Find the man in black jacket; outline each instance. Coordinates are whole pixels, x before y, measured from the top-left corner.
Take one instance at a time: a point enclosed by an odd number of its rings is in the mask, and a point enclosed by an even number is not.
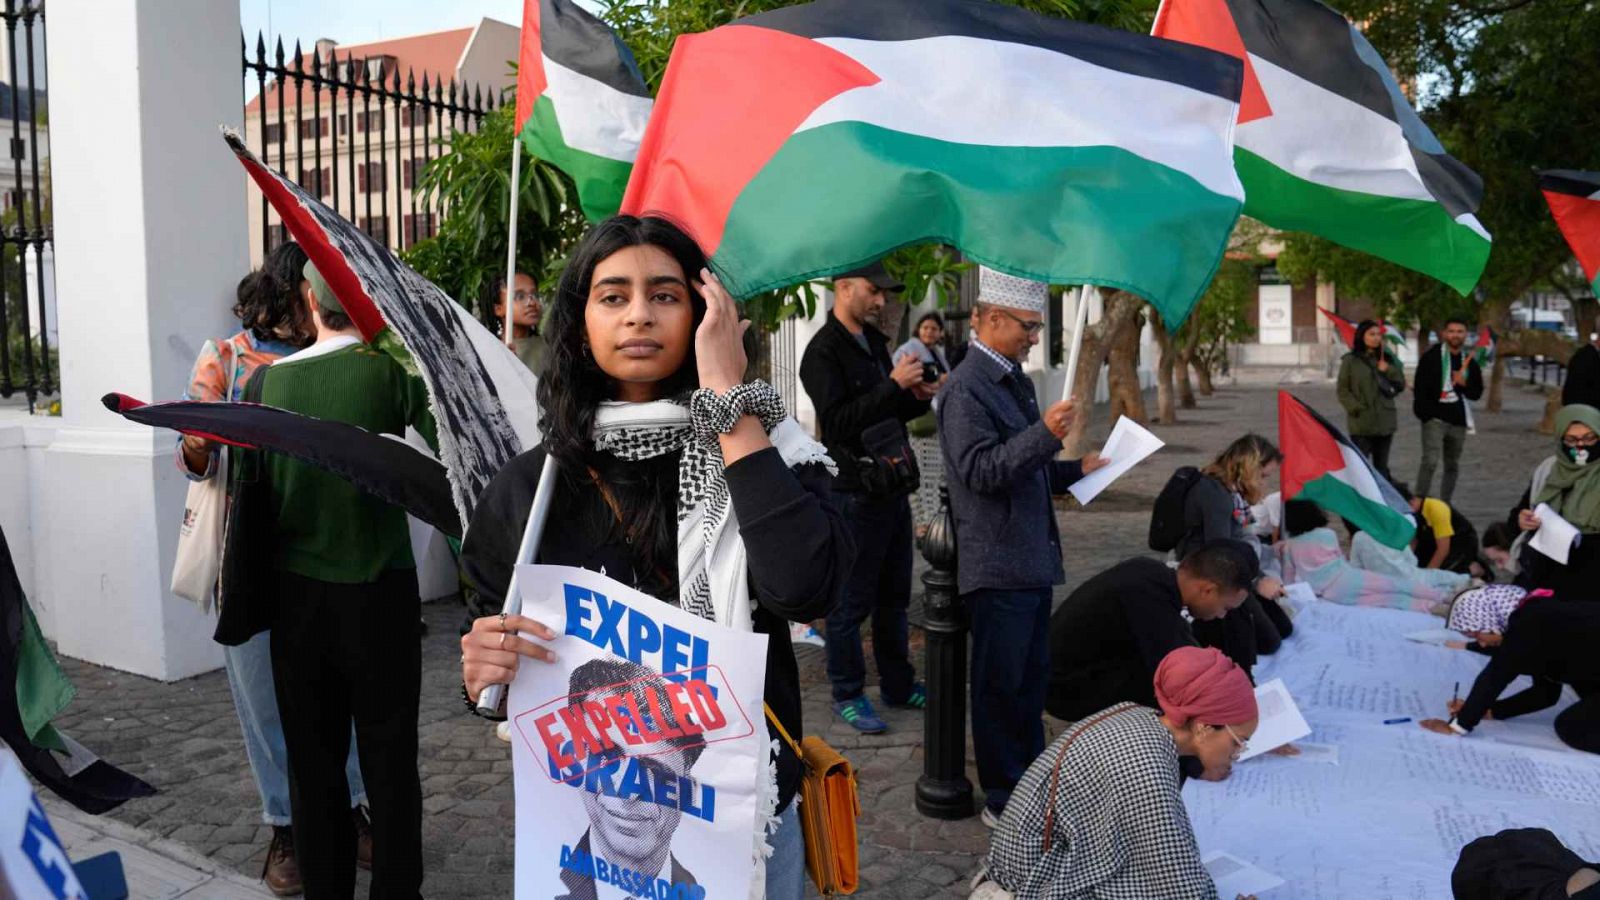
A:
[[[806,347],[800,366],[800,378],[817,411],[820,437],[838,467],[833,501],[852,528],[858,554],[844,597],[827,619],[826,655],[836,714],[863,733],[880,733],[888,728],[864,694],[866,674],[859,629],[868,616],[872,618],[873,649],[883,698],[889,705],[922,708],[927,700],[924,687],[915,677],[908,650],[907,609],[910,600],[913,532],[908,495],[916,489],[915,479],[888,477],[862,442],[862,433],[876,426],[898,431],[900,443],[910,448],[903,424],[926,413],[939,382],[924,383],[922,363],[911,355],[895,362],[890,359],[887,339],[873,324],[889,293],[901,292],[904,285],[890,276],[879,262],[839,276],[834,283],[834,306],[823,327]]]
[[[1417,495],[1438,497],[1448,503],[1452,497],[1459,471],[1459,462],[1467,431],[1469,413],[1465,404],[1481,397],[1483,389],[1482,371],[1473,355],[1464,348],[1468,328],[1464,320],[1452,318],[1445,325],[1441,343],[1429,348],[1418,360],[1414,382],[1414,412],[1422,427],[1422,460],[1413,489]],[[1443,470],[1439,492],[1430,492],[1433,476],[1442,456]]]
[[[1600,409],[1600,331],[1588,333],[1588,343],[1575,352],[1568,364],[1562,394],[1562,405],[1583,404]]]

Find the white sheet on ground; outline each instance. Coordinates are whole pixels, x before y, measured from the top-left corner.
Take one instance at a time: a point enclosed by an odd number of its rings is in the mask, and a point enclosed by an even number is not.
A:
[[[1256,895],[1283,885],[1284,880],[1226,852],[1216,851],[1202,858],[1202,862],[1215,882],[1219,898],[1231,898]]]
[[[1465,693],[1487,660],[1478,654],[1406,641],[1405,633],[1438,626],[1438,620],[1423,613],[1316,603],[1295,619],[1295,632],[1279,652],[1256,667],[1258,683],[1281,678],[1312,728],[1309,744],[1334,747],[1338,765],[1309,765],[1295,757],[1263,756],[1236,767],[1227,782],[1188,781],[1183,795],[1203,854],[1223,849],[1287,880],[1272,899],[1369,897],[1450,898],[1450,873],[1463,846],[1474,838],[1512,827],[1545,827],[1583,858],[1600,858],[1600,757],[1566,749],[1552,733],[1553,716],[1572,701],[1570,693],[1553,709],[1506,721],[1487,721],[1467,739],[1424,732],[1415,722],[1384,727],[1384,717],[1442,718],[1456,681]],[[1528,679],[1517,679],[1506,693],[1528,687]]]

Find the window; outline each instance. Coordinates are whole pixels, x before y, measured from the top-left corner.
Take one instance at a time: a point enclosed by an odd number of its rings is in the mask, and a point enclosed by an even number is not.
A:
[[[383,191],[386,175],[383,162],[372,162],[364,164],[357,169],[358,180],[357,189],[364,193],[375,193]]]
[[[356,114],[357,129],[361,131],[382,131],[385,123],[385,110],[376,110]]]
[[[275,143],[279,142],[282,136],[282,123],[268,123],[264,129],[265,141],[269,143]]]
[[[433,236],[436,230],[434,213],[425,212],[414,215],[408,214],[404,216],[404,239],[411,243]]]
[[[388,239],[387,217],[360,218],[360,228],[379,243],[387,246]]]
[[[268,249],[269,251],[283,245],[290,239],[286,226],[282,222],[269,225],[268,230]]]
[[[302,168],[299,174],[298,183],[309,192],[319,197],[329,194],[330,178],[330,169],[310,170]]]
[[[429,161],[428,159],[419,157],[405,160],[402,165],[403,188],[410,190],[415,189]]]
[[[329,121],[325,118],[309,119],[304,118],[299,120],[299,134],[307,138],[326,137],[328,132],[327,126]]]
[[[337,133],[342,136],[349,135],[349,116],[341,114],[337,118]]]

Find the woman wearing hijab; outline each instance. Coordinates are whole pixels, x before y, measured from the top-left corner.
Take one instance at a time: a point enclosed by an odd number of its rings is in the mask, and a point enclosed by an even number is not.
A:
[[[1490,662],[1476,679],[1467,697],[1449,702],[1449,720],[1425,719],[1420,726],[1441,734],[1466,736],[1485,718],[1505,719],[1546,709],[1560,701],[1563,685],[1572,685],[1580,700],[1556,716],[1554,727],[1558,737],[1574,749],[1600,754],[1600,655],[1594,652],[1600,637],[1600,604],[1564,601],[1543,590],[1528,593],[1514,585],[1489,585],[1463,594],[1455,601],[1448,619],[1449,627],[1474,639],[1465,648],[1490,655]],[[1532,677],[1533,686],[1503,699],[1499,694],[1521,674]]]
[[[1347,414],[1347,430],[1354,443],[1386,478],[1390,478],[1388,465],[1390,450],[1397,427],[1396,397],[1405,390],[1404,370],[1400,360],[1384,347],[1384,328],[1374,320],[1364,320],[1357,326],[1350,351],[1342,358],[1337,380],[1337,399]]]
[[[744,382],[747,359],[737,305],[707,268],[703,253],[689,237],[664,219],[616,216],[595,226],[575,250],[552,303],[548,368],[539,385],[543,444],[511,461],[484,490],[463,544],[462,565],[477,589],[487,596],[504,597],[546,453],[560,463],[551,510],[537,554],[539,562],[597,570],[670,604],[724,626],[768,635],[764,699],[790,735],[803,735],[798,674],[787,623],[823,618],[837,601],[851,568],[853,552],[846,525],[830,503],[832,460],[785,412],[780,398],[765,382]],[[774,753],[760,787],[753,849],[767,898],[800,898],[805,852],[793,804],[802,764],[767,725]],[[548,662],[552,629],[524,616],[478,618],[462,640],[464,691],[471,701],[489,684],[510,683],[521,656]]]
[[[1284,526],[1287,538],[1276,547],[1286,581],[1307,583],[1321,600],[1347,605],[1385,607],[1443,614],[1453,591],[1436,586],[1424,578],[1399,576],[1363,570],[1344,557],[1336,534],[1328,527],[1324,511],[1312,501],[1290,500],[1284,506]],[[1460,575],[1458,589],[1468,586],[1470,576]]]
[[[1600,411],[1580,403],[1562,407],[1556,416],[1555,429],[1559,442],[1555,454],[1536,467],[1530,487],[1516,511],[1516,523],[1521,531],[1532,534],[1542,523],[1535,510],[1542,502],[1579,530],[1583,537],[1571,548],[1565,565],[1524,544],[1517,558],[1522,568],[1515,582],[1530,589],[1547,588],[1567,600],[1593,599],[1600,590]]]
[[[1180,793],[1179,756],[1198,757],[1208,780],[1225,779],[1258,725],[1255,697],[1246,673],[1214,648],[1181,647],[1170,652],[1157,667],[1154,684],[1159,710],[1133,703],[1120,703],[1072,725],[1029,767],[1001,818],[974,897],[1011,895],[1021,900],[1130,897],[1217,898],[1217,890],[1203,864]]]

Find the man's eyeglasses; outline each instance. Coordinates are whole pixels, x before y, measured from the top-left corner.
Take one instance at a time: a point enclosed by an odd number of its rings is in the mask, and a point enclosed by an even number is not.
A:
[[[1015,315],[1004,309],[997,308],[998,311],[1015,322],[1030,336],[1038,333],[1043,330],[1046,324],[1042,319],[1037,321],[1031,321],[1025,320]]]
[[[1249,744],[1248,740],[1240,738],[1229,725],[1224,724],[1222,727],[1226,730],[1235,745],[1235,749],[1231,755],[1235,761],[1241,756],[1248,751]]]

